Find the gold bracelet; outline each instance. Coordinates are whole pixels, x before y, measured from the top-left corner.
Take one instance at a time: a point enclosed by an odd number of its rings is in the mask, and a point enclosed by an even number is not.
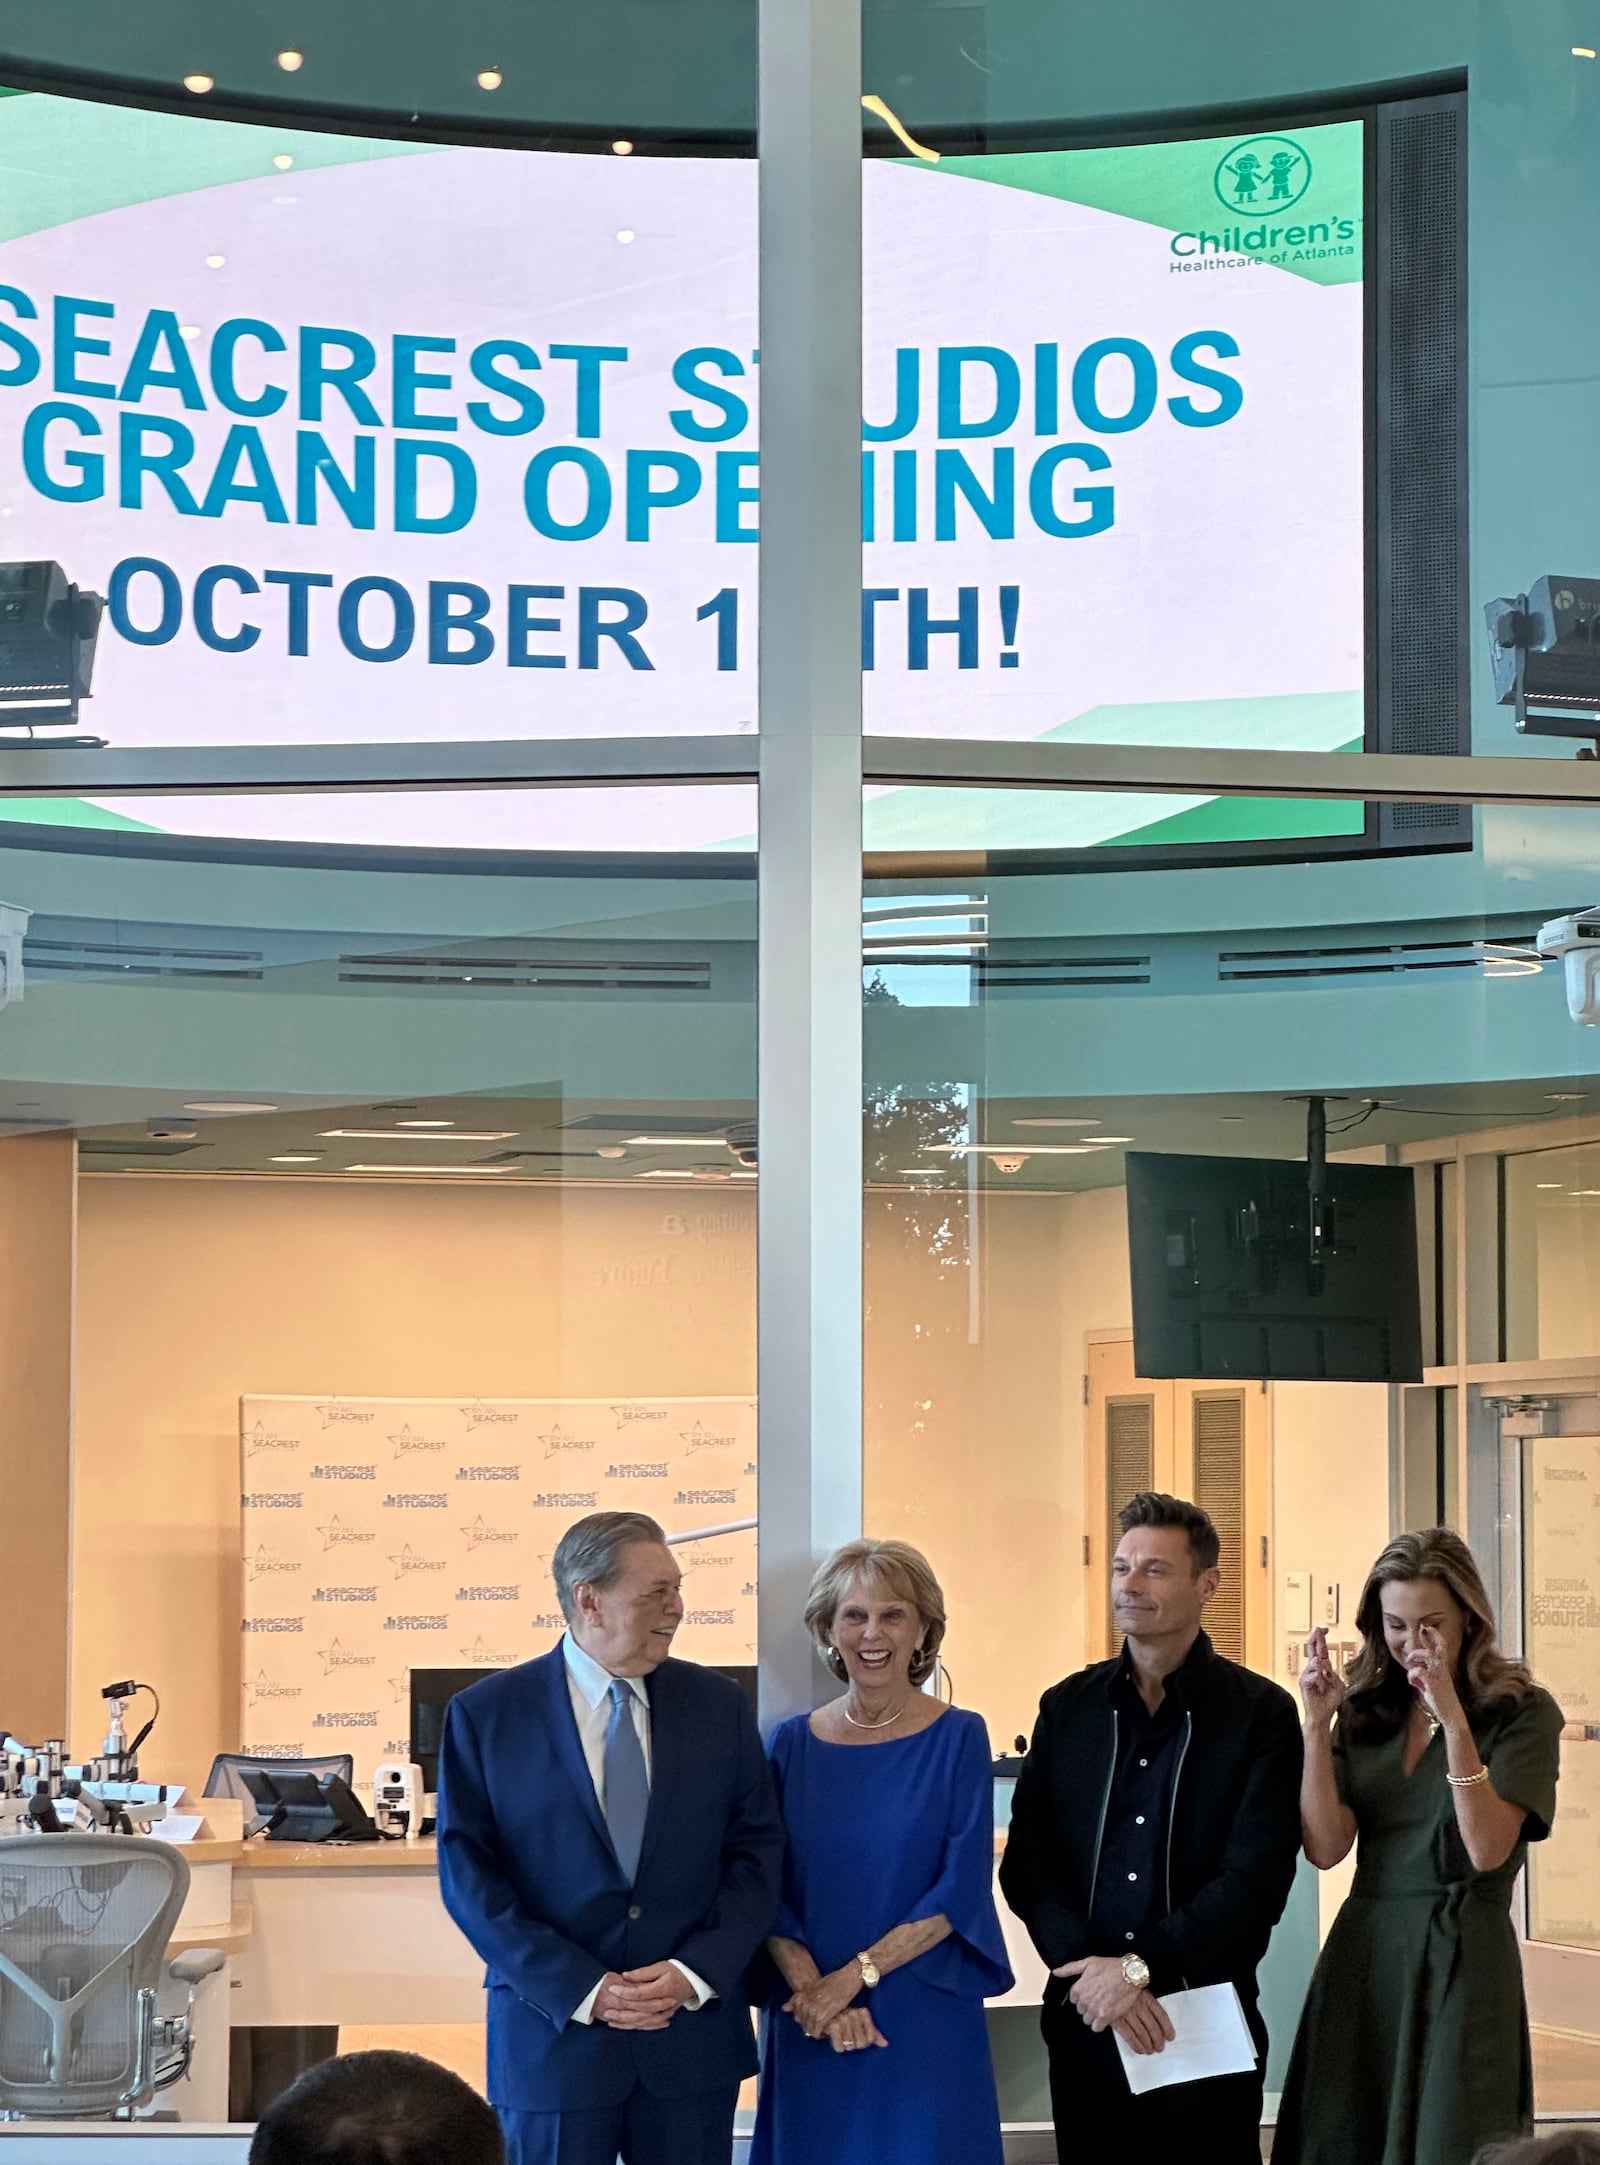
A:
[[[1491,1772],[1486,1765],[1480,1765],[1475,1772],[1460,1777],[1447,1772],[1446,1781],[1454,1788],[1464,1788],[1476,1786],[1489,1780]]]

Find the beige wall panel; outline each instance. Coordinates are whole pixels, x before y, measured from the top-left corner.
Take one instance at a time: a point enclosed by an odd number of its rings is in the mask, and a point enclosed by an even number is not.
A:
[[[246,1393],[412,1396],[623,1396],[745,1393],[754,1389],[754,1196],[744,1191],[701,1197],[594,1188],[548,1189],[109,1176],[81,1182],[72,1717],[77,1750],[104,1728],[99,1685],[133,1674],[158,1686],[166,1706],[148,1770],[200,1782],[215,1751],[239,1742],[239,1397]]]
[[[11,1567],[12,1610],[0,1657],[0,1721],[30,1743],[61,1734],[66,1719],[69,1489],[70,1474],[74,1144],[70,1137],[40,1135],[0,1140],[0,1510]]]

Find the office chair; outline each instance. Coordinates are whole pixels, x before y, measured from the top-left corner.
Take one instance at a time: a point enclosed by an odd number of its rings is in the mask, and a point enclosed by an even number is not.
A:
[[[264,1760],[247,1754],[221,1753],[215,1757],[203,1791],[203,1796],[234,1798],[244,1803],[247,1820],[255,1809],[254,1801],[242,1778],[245,1769],[276,1773],[308,1773],[317,1777],[330,1773],[337,1774],[349,1785],[353,1779],[353,1755],[347,1753],[292,1760]]]
[[[191,1870],[180,1849],[157,1839],[91,1834],[10,1837],[0,1844],[0,2119],[130,2117],[187,2072],[192,2054],[192,2016],[197,1985],[226,1964],[218,1949],[195,1949],[166,1964],[165,1951],[188,1891]],[[158,2017],[155,2004],[164,1972],[189,1993],[182,2015]]]

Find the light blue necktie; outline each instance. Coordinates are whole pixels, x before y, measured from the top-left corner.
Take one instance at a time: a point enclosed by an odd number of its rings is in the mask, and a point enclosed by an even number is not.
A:
[[[604,1809],[614,1850],[629,1884],[635,1880],[642,1845],[651,1791],[643,1752],[631,1708],[635,1695],[627,1681],[617,1678],[610,1683],[611,1713],[603,1751]]]

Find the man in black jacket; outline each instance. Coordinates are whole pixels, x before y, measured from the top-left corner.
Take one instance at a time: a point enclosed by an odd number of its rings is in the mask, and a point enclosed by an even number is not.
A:
[[[1201,1616],[1220,1584],[1218,1534],[1205,1511],[1171,1496],[1141,1492],[1119,1514],[1123,1535],[1113,1563],[1113,1605],[1126,1640],[1120,1658],[1082,1670],[1047,1691],[1015,1792],[1001,1887],[1051,1972],[1041,2023],[1050,2058],[1053,2113],[1063,2156],[1139,2155],[1132,2142],[1168,2139],[1208,2165],[1258,2165],[1266,2038],[1257,2003],[1256,1970],[1290,1893],[1300,1841],[1301,1737],[1294,1703],[1279,1686],[1216,1654]],[[1235,1985],[1258,2049],[1256,2070],[1132,2094],[1115,2038],[1139,2053],[1160,2050],[1172,2033],[1158,1996],[1223,1981]]]

